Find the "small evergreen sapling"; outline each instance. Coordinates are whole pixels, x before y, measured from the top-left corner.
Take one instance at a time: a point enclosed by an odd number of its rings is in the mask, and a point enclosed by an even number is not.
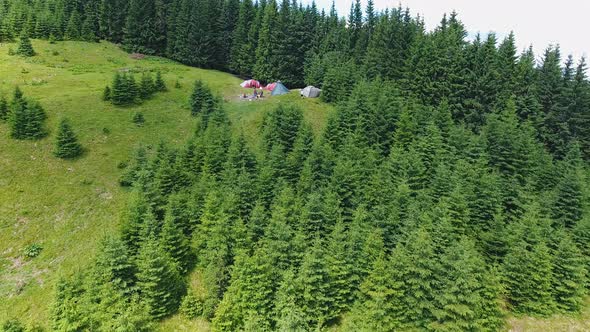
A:
[[[138,126],[143,126],[144,122],[145,124],[145,119],[143,115],[144,114],[140,112],[136,112],[134,115],[133,119],[133,123],[137,125]]]
[[[110,95],[110,99],[114,105],[123,105],[127,102],[126,94],[126,90],[127,90],[124,77],[117,72],[114,76],[113,80],[111,93]]]
[[[154,90],[158,92],[163,92],[167,91],[167,88],[163,79],[160,71],[159,70],[156,74],[156,78],[154,84]]]
[[[155,91],[155,85],[152,78],[150,74],[146,74],[144,73],[141,78],[139,90],[139,94],[141,99],[143,100],[147,100],[148,99],[152,96]]]
[[[56,140],[56,148],[54,152],[54,155],[59,158],[66,159],[70,159],[78,157],[82,154],[82,148],[78,141],[76,136],[72,129],[70,124],[67,119],[63,119],[60,123]]]
[[[8,119],[9,112],[8,103],[5,97],[0,97],[0,121],[4,121]]]
[[[102,100],[105,101],[110,101],[111,99],[111,94],[112,94],[111,90],[109,86],[106,86],[103,93]]]

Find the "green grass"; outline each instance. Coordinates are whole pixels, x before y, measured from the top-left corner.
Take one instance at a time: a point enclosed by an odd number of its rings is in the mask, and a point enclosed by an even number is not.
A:
[[[0,44],[0,94],[10,97],[15,86],[19,85],[26,96],[39,100],[48,113],[48,137],[39,141],[18,141],[10,139],[7,125],[0,123],[0,300],[0,318],[18,317],[28,324],[33,322],[46,323],[56,278],[61,275],[69,275],[84,268],[92,259],[98,240],[106,234],[117,231],[128,193],[119,187],[117,181],[121,172],[117,163],[127,160],[139,142],[154,146],[162,140],[178,145],[183,144],[192,134],[195,122],[188,112],[187,100],[195,80],[201,79],[226,100],[226,108],[236,130],[243,130],[254,143],[263,114],[281,103],[296,103],[302,106],[306,118],[316,130],[320,130],[332,108],[316,100],[300,99],[297,93],[256,102],[240,101],[238,97],[243,91],[238,78],[225,73],[188,67],[162,58],[150,57],[136,61],[110,43],[60,42],[54,45],[43,41],[32,41],[38,56],[27,59],[8,55],[8,49],[15,44]],[[125,69],[136,72],[161,70],[170,92],[157,94],[153,99],[138,107],[116,108],[101,100],[102,91],[111,80],[114,72]],[[59,120],[64,116],[69,118],[87,152],[82,158],[74,161],[59,160],[52,155],[55,133]],[[202,330],[208,327],[204,322],[184,322],[178,316],[162,323],[162,330]],[[37,258],[23,259],[23,250],[35,242],[44,248]],[[146,124],[137,128],[132,122],[133,115],[139,109],[145,114]],[[173,88],[177,80],[181,85],[180,89]]]
[[[507,320],[510,327],[510,332],[544,332],[548,331],[555,332],[585,332],[590,331],[590,300],[588,298],[582,311],[582,312],[577,315],[571,315],[567,316],[561,315],[556,315],[549,318],[516,317],[511,317]]]

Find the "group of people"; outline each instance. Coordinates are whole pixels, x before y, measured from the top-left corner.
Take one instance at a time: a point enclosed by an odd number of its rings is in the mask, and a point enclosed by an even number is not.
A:
[[[254,88],[253,95],[249,96],[245,94],[247,93],[243,93],[242,98],[245,99],[257,99],[264,98],[264,90],[262,89],[261,88],[259,93],[257,88]]]

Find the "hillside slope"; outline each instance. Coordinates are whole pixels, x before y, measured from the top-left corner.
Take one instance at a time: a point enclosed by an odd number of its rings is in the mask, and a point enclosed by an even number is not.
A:
[[[315,100],[300,99],[296,93],[278,98],[270,98],[263,102],[239,102],[236,96],[242,91],[239,87],[240,79],[228,74],[188,67],[157,57],[134,60],[111,43],[92,44],[79,42],[61,42],[53,45],[43,41],[33,41],[38,56],[28,59],[6,55],[13,44],[0,44],[0,94],[10,97],[15,86],[19,85],[27,97],[39,100],[48,113],[49,136],[41,141],[17,141],[9,138],[7,125],[0,123],[0,299],[0,323],[6,318],[17,317],[27,324],[34,322],[46,324],[56,279],[61,275],[70,275],[84,268],[93,257],[97,241],[106,234],[116,232],[129,192],[119,187],[117,180],[122,172],[117,165],[127,160],[134,149],[139,143],[154,146],[162,140],[181,145],[191,136],[195,124],[185,104],[195,79],[202,79],[227,101],[226,107],[236,131],[243,130],[252,144],[256,144],[262,115],[280,103],[295,103],[301,106],[308,121],[317,132],[322,128],[333,108]],[[170,92],[159,94],[141,106],[126,108],[116,108],[101,100],[102,89],[110,82],[115,71],[126,69],[135,72],[161,70]],[[554,317],[550,319],[510,318],[509,323],[513,331],[588,331],[590,324],[590,312],[584,310],[580,317]],[[87,153],[80,160],[62,162],[51,155],[58,120],[65,116],[69,117]],[[208,330],[208,325],[202,321],[189,322],[177,315],[161,323],[161,331],[183,331]],[[32,244],[38,244],[44,248],[38,257],[31,259],[24,258],[23,249]],[[137,110],[142,110],[147,121],[143,127],[137,127],[130,121]],[[198,282],[200,276],[192,275],[193,282]],[[182,88],[173,88],[177,80]]]
[[[27,59],[8,55],[9,48],[15,48],[15,44],[0,44],[0,94],[10,98],[16,85],[20,86],[26,96],[38,100],[47,111],[49,136],[39,141],[17,141],[9,138],[7,124],[0,124],[0,299],[0,318],[18,317],[25,323],[47,321],[55,283],[58,275],[68,275],[83,269],[92,257],[98,239],[116,230],[128,193],[118,185],[119,163],[128,160],[130,154],[139,143],[152,146],[163,140],[173,144],[183,144],[191,135],[195,124],[186,105],[194,80],[202,79],[227,101],[226,107],[236,130],[243,130],[249,138],[254,138],[263,113],[281,103],[298,103],[304,110],[305,116],[316,130],[320,129],[332,108],[316,100],[302,100],[296,93],[259,102],[246,102],[238,101],[240,79],[228,74],[188,67],[155,56],[136,61],[113,44],[107,43],[60,42],[54,45],[44,41],[33,41],[38,56]],[[139,106],[127,108],[117,108],[100,100],[104,86],[110,83],[114,72],[125,69],[135,72],[160,70],[170,90]],[[63,117],[68,117],[87,152],[81,159],[74,161],[62,161],[53,157],[52,153],[57,123]],[[38,258],[24,259],[23,249],[32,244],[40,244],[43,249]],[[136,127],[131,121],[134,113],[140,109],[144,114],[147,121],[143,127]],[[173,88],[177,80],[182,88]]]

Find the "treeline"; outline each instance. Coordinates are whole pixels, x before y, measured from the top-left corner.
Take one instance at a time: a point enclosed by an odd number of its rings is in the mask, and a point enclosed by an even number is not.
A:
[[[587,161],[590,157],[590,85],[586,76],[586,61],[569,57],[564,62],[558,46],[549,46],[538,64],[531,48],[519,54],[512,34],[500,42],[493,33],[466,42],[466,30],[455,14],[445,17],[434,31],[426,32],[422,18],[412,16],[408,9],[398,8],[377,12],[370,0],[366,8],[361,8],[360,0],[355,0],[347,19],[340,18],[333,7],[327,14],[313,4],[304,6],[296,1],[284,0],[279,4],[272,0],[170,0],[0,0],[0,42],[23,34],[39,38],[95,40],[103,39],[122,44],[128,51],[163,55],[190,65],[223,70],[268,82],[278,80],[293,88],[309,84],[321,87],[325,101],[338,102],[349,95],[356,81],[379,78],[397,85],[404,95],[417,99],[425,105],[437,107],[444,102],[448,104],[455,121],[464,123],[477,132],[483,126],[486,115],[503,106],[509,98],[514,98],[519,119],[532,122],[538,137],[556,157],[563,158],[570,143],[577,140]]]
[[[182,148],[174,149],[163,143],[153,149],[139,148],[121,183],[132,186],[133,192],[120,235],[104,239],[92,269],[58,284],[52,317],[53,330],[65,330],[73,325],[82,330],[110,331],[125,328],[136,331],[148,331],[154,321],[179,311],[190,318],[200,316],[210,320],[214,331],[312,331],[338,325],[342,331],[380,331],[403,330],[454,331],[462,330],[501,331],[507,311],[537,316],[580,311],[590,281],[590,220],[588,212],[588,172],[578,144],[571,144],[563,160],[555,160],[538,140],[530,122],[520,122],[514,98],[487,115],[479,133],[453,121],[449,104],[431,108],[405,96],[392,85],[360,83],[341,106],[322,133],[316,138],[299,108],[282,106],[265,116],[255,148],[232,129],[220,103],[202,105],[211,96],[207,87],[198,81],[191,99],[200,120],[195,136]],[[196,269],[203,287],[193,290],[186,279]]]

